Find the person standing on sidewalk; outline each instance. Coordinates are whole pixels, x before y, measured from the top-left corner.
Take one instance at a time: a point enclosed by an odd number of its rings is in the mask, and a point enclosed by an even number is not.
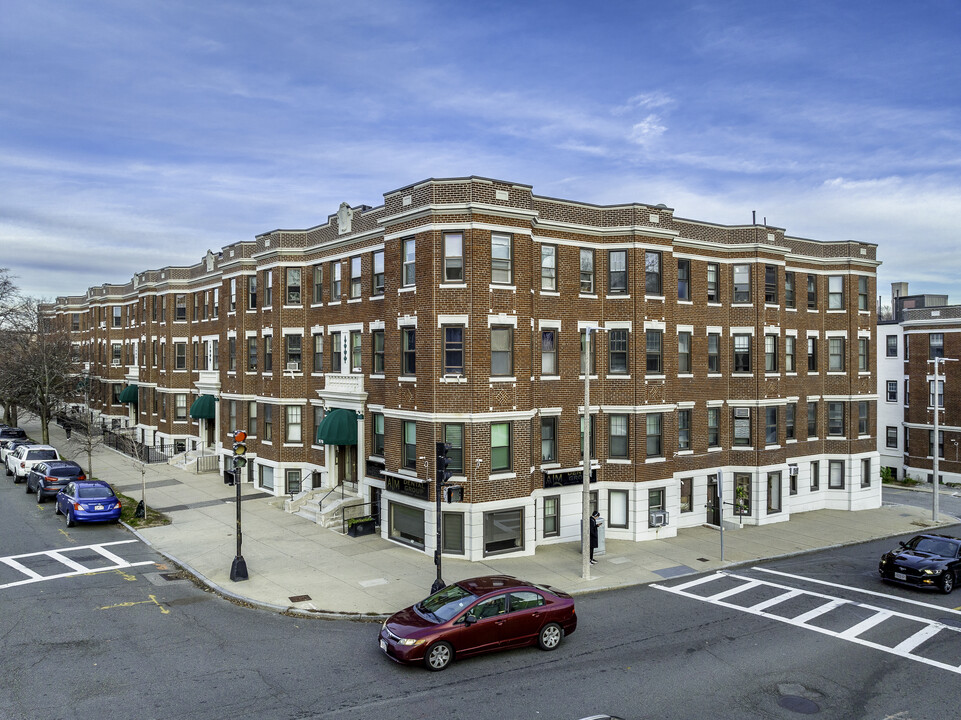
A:
[[[598,545],[598,521],[600,517],[599,512],[595,509],[590,518],[590,536],[589,540],[590,552],[590,564],[596,564],[597,562],[594,558],[594,552]]]

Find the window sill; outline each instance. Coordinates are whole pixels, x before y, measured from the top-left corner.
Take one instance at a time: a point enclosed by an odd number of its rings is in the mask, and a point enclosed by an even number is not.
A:
[[[410,292],[416,293],[416,287],[414,284],[409,286],[404,286],[397,289],[398,295],[405,293],[412,293]]]
[[[765,371],[764,376],[766,378],[779,378],[781,375],[781,373],[776,371]]]
[[[517,476],[515,472],[497,472],[489,475],[487,479],[490,480],[503,480],[516,479]]]
[[[264,311],[272,311],[273,308],[272,305],[268,305],[261,308]],[[206,320],[208,318],[203,318],[203,320]]]
[[[386,375],[382,374],[370,374],[372,375],[368,375],[369,379],[384,379]],[[312,375],[316,376],[322,376],[322,373],[318,373]]]
[[[354,304],[362,302],[362,298],[351,298],[353,299],[348,299],[347,302],[349,304]]]
[[[441,289],[465,289],[468,287],[466,283],[441,282],[438,287]]]
[[[787,307],[786,310],[788,312],[797,312],[797,308],[795,307]]]
[[[662,463],[666,462],[666,458],[662,457],[657,457],[653,458],[645,458],[645,464],[649,464]]]
[[[706,376],[709,378],[720,378],[724,376],[720,373],[716,372],[711,372]]]
[[[384,300],[385,296],[382,292],[381,294],[373,295],[368,298],[368,300],[373,301]]]
[[[797,443],[797,439],[793,438],[788,438],[790,439],[786,439],[785,444],[789,445],[791,444],[795,444]]]
[[[694,304],[692,300],[682,299],[678,299],[677,304],[680,305],[688,305],[693,306],[693,303]]]
[[[687,449],[685,450],[680,450],[675,453],[676,456],[693,456],[694,453],[693,450]]]
[[[708,307],[717,307],[719,308],[723,306],[722,303],[715,301],[710,301],[707,303]]]
[[[514,285],[489,283],[489,290],[508,290],[516,293],[516,286]]]
[[[628,374],[607,374],[605,377],[606,380],[630,380],[632,375]]]
[[[735,302],[731,304],[731,308],[753,308],[754,304],[749,302],[747,303],[742,302],[738,303],[739,302]]]
[[[661,301],[661,302],[665,301],[665,296],[661,295],[644,295],[645,301]]]
[[[330,306],[336,306],[341,304],[341,300],[332,300],[334,301],[329,301],[328,304]]]
[[[678,379],[689,379],[694,377],[694,373],[679,373],[677,376]]]
[[[751,372],[747,372],[739,371],[737,372],[732,372],[732,377],[739,378],[751,378],[755,375]]]
[[[416,376],[400,376],[397,378],[398,382],[409,382],[416,383]]]
[[[777,450],[781,448],[781,444],[775,444],[771,445],[765,445],[764,448],[765,451],[772,450]]]
[[[753,446],[733,446],[731,451],[742,451],[753,452],[754,450]]]
[[[311,303],[309,307],[312,309],[323,307],[323,303],[319,303]]]
[[[611,300],[631,299],[630,294],[620,293],[617,294],[607,294],[604,299]]]
[[[292,443],[284,442],[281,447],[288,448],[304,448],[303,443]]]
[[[467,378],[462,375],[458,375],[454,376],[442,376],[438,379],[440,383],[457,384],[467,383]]]
[[[830,309],[826,310],[827,315],[828,314],[845,314],[848,312],[847,309],[841,308],[839,308],[834,309]]]
[[[538,292],[540,296],[553,297],[560,297],[560,293],[556,291],[550,291],[542,290]]]
[[[615,465],[631,465],[632,461],[628,458],[610,458],[606,460],[606,464]]]
[[[598,295],[594,294],[590,294],[580,293],[578,298],[585,299],[594,299],[594,300],[598,299]]]
[[[489,377],[488,382],[492,384],[497,383],[516,383],[517,381],[516,376],[502,377],[498,376],[496,377]]]
[[[714,452],[720,452],[724,449],[723,448],[719,446],[714,446],[716,447],[709,447],[708,450],[709,453]]]
[[[645,380],[665,380],[666,376],[663,374],[654,374],[650,375],[645,375]]]

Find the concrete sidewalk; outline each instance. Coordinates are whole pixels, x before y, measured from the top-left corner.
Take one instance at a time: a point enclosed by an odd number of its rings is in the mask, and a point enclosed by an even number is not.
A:
[[[285,497],[268,496],[245,484],[242,489],[242,551],[250,575],[247,581],[233,582],[228,577],[236,550],[234,489],[225,485],[219,473],[195,474],[167,464],[146,466],[146,504],[169,515],[171,525],[136,531],[143,540],[220,594],[260,607],[313,614],[372,618],[389,614],[426,596],[437,574],[432,558],[376,536],[350,538],[283,511]],[[705,526],[680,530],[677,537],[647,542],[607,541],[606,553],[591,570],[592,579],[581,579],[581,559],[578,543],[539,547],[533,557],[491,559],[475,563],[444,557],[443,577],[447,582],[479,575],[504,573],[558,587],[574,594],[635,585],[770,558],[922,531],[957,521],[944,514],[938,524],[931,522],[930,510],[896,505],[856,512],[825,510],[794,514],[789,522],[724,532],[725,562],[720,561],[719,531]],[[107,448],[99,448],[93,458],[93,475],[111,483],[118,491],[140,500],[142,484],[139,468],[130,458]],[[50,440],[63,454],[86,467],[86,457],[76,442],[68,442],[62,429],[51,425]],[[37,421],[22,424],[32,438],[41,436]]]

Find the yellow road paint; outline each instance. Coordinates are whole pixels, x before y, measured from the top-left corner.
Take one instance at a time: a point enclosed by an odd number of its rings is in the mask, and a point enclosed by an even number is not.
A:
[[[136,581],[136,576],[128,573],[126,573],[119,569],[116,569],[115,572],[122,576],[125,580],[130,581]]]
[[[71,542],[75,542],[77,541],[73,539],[68,532],[61,528],[57,530],[66,538]]]
[[[153,603],[159,608],[162,614],[169,614],[169,610],[165,608],[159,603],[154,595],[148,595],[149,600],[139,601],[135,601],[120,603],[114,605],[104,606],[98,609],[104,610],[136,606],[140,604],[148,604]]]

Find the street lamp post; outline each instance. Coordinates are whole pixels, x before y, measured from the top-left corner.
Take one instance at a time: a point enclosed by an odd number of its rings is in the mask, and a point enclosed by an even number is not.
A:
[[[598,328],[585,327],[583,364],[584,368],[584,388],[583,445],[582,449],[583,467],[582,483],[583,487],[582,496],[582,527],[581,531],[582,547],[582,579],[590,579],[590,482],[591,462],[590,449],[591,445],[590,418],[590,363],[591,333]]]
[[[934,419],[933,428],[933,481],[932,521],[937,522],[939,515],[939,421],[940,410],[943,406],[939,401],[939,397],[943,397],[943,393],[939,393],[939,384],[940,380],[939,369],[940,364],[947,361],[958,361],[952,358],[937,357],[928,361],[934,363],[933,398]]]

